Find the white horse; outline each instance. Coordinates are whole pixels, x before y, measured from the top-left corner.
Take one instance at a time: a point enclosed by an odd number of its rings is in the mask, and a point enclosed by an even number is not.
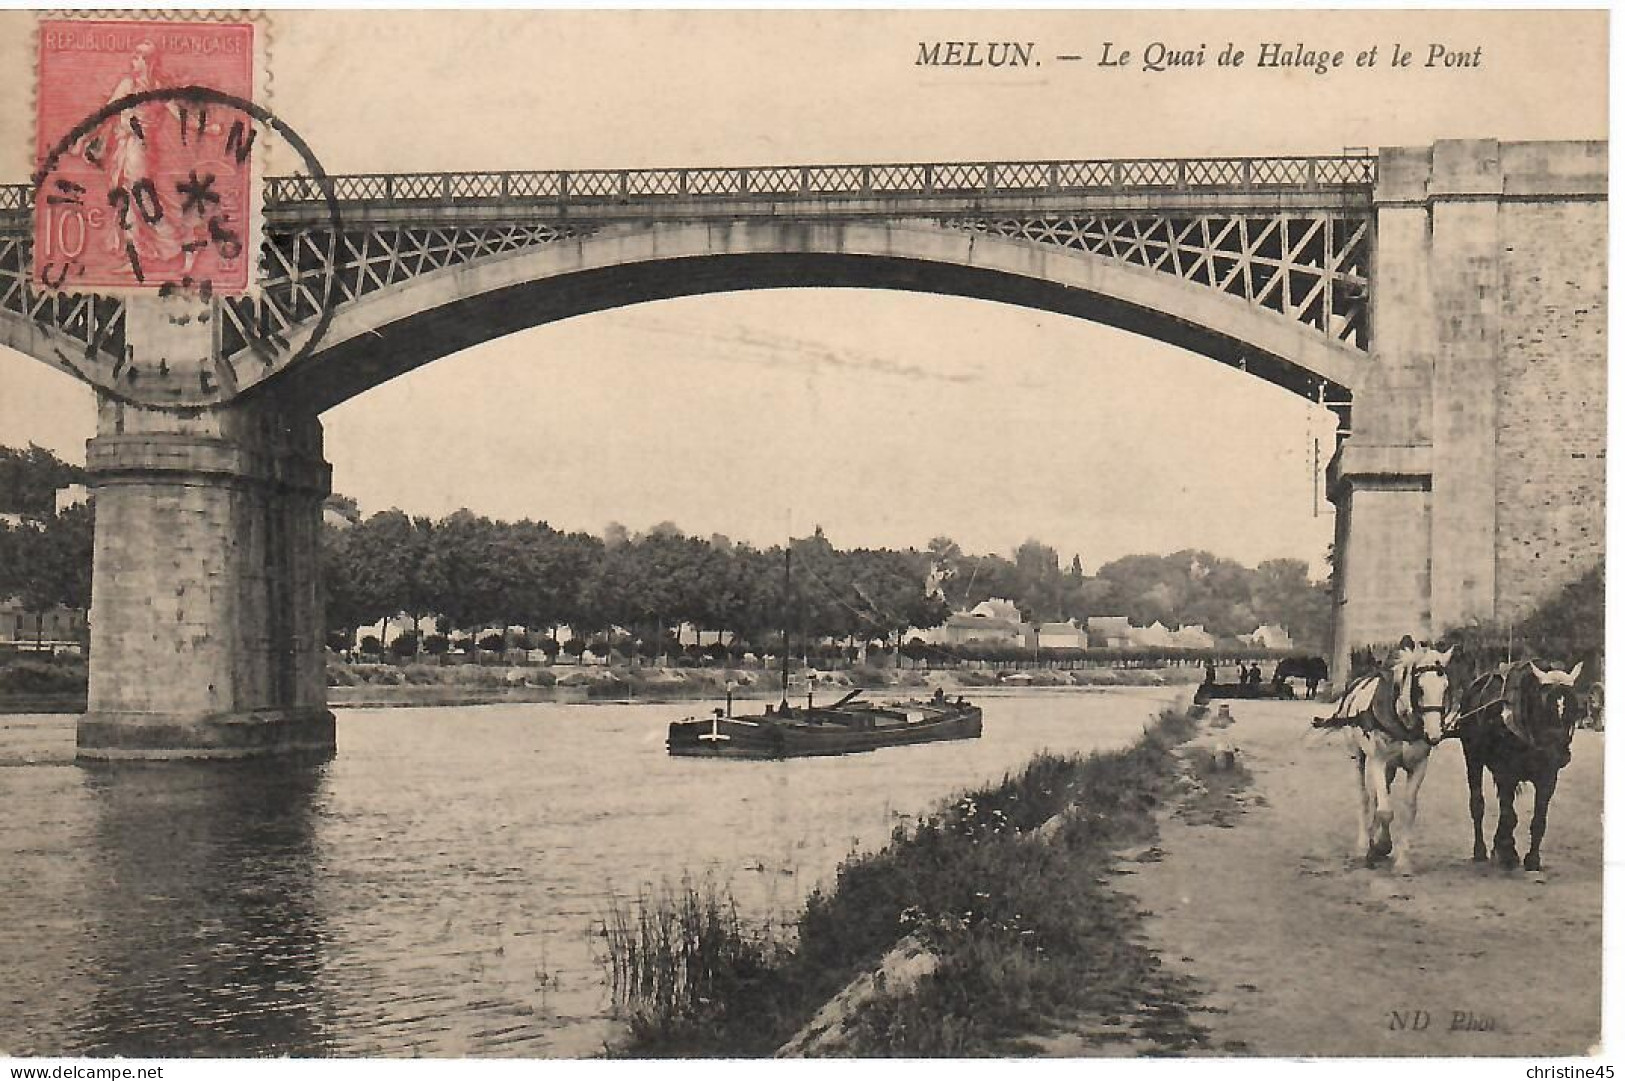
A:
[[[1447,668],[1453,649],[1444,652],[1406,645],[1384,671],[1357,679],[1349,685],[1332,717],[1314,722],[1317,727],[1346,727],[1357,770],[1360,792],[1359,832],[1356,853],[1370,867],[1392,852],[1396,873],[1411,874],[1410,848],[1417,815],[1417,802],[1431,751],[1448,733],[1449,678]],[[1400,771],[1406,773],[1403,787],[1394,787]]]

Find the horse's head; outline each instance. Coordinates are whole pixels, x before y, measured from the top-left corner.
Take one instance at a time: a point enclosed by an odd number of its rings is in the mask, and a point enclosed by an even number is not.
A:
[[[1583,668],[1583,662],[1578,663],[1569,671],[1563,671],[1560,666],[1547,670],[1533,661],[1527,665],[1527,674],[1516,693],[1509,694],[1510,706],[1522,728],[1534,742],[1537,749],[1554,759],[1559,767],[1568,764],[1573,733],[1583,710],[1575,686]]]
[[[1396,710],[1408,724],[1420,720],[1423,733],[1429,744],[1436,745],[1448,735],[1446,718],[1450,695],[1449,663],[1455,647],[1442,652],[1426,647],[1416,647],[1401,652],[1394,666],[1394,675],[1397,688]]]

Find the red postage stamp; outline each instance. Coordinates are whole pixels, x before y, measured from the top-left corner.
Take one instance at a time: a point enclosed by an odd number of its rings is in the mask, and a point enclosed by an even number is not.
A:
[[[41,21],[38,38],[33,282],[43,288],[128,295],[186,287],[215,295],[239,295],[249,290],[254,265],[258,207],[254,123],[232,103],[250,101],[255,91],[256,27],[252,22],[68,19]]]

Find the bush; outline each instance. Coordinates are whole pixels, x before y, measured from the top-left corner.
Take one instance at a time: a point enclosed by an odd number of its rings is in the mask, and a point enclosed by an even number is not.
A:
[[[382,642],[377,635],[367,635],[362,637],[360,644],[360,649],[362,653],[366,655],[377,656],[383,652]]]
[[[505,647],[504,634],[493,632],[481,636],[478,640],[478,645],[480,649],[489,651],[498,652],[502,651]]]
[[[432,634],[425,637],[423,643],[424,652],[437,656],[443,655],[448,651],[450,642],[443,634]]]
[[[853,685],[869,689],[876,689],[888,686],[890,681],[882,669],[869,665],[855,666],[849,674]]]
[[[395,657],[406,658],[416,656],[418,652],[418,638],[415,632],[405,632],[390,643],[389,650]]]
[[[30,659],[17,659],[0,669],[0,692],[19,694],[58,694],[85,691],[87,684],[87,668],[81,663],[59,663]]]

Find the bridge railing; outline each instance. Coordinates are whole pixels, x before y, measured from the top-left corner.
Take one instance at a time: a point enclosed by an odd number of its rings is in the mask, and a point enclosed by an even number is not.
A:
[[[334,193],[340,200],[389,203],[521,199],[608,201],[729,197],[866,196],[995,193],[1312,190],[1369,187],[1375,182],[1376,158],[1368,156],[1111,159],[1022,162],[781,166],[732,168],[364,174],[331,177]],[[321,186],[307,176],[269,178],[265,195],[268,207],[322,200]]]
[[[1375,183],[1376,159],[1371,155],[1336,156],[1118,159],[1095,159],[1019,162],[781,166],[733,168],[348,174],[330,177],[336,197],[345,201],[381,203],[438,203],[495,200],[611,201],[743,197],[778,198],[816,196],[883,197],[888,195],[1241,191],[1307,191],[1369,188]],[[320,185],[306,175],[267,178],[265,196],[267,207],[316,203],[324,198]],[[0,212],[27,210],[33,203],[29,185],[0,185]]]

